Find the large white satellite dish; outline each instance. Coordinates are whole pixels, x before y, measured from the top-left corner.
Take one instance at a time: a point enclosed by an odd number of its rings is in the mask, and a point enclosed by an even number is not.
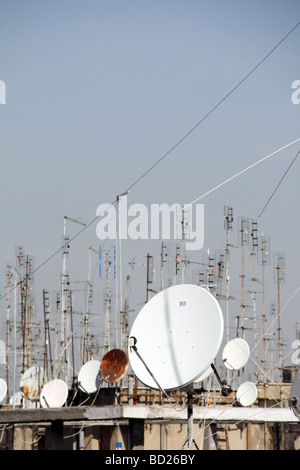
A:
[[[300,420],[300,379],[299,368],[297,368],[292,383],[290,393],[290,397],[289,404],[291,409],[294,413],[296,417]]]
[[[251,382],[244,382],[239,386],[237,390],[236,395],[237,402],[241,405],[245,407],[250,406],[254,403],[257,398],[258,394],[258,391],[256,386],[255,383]]]
[[[0,404],[3,401],[6,395],[7,391],[7,384],[5,380],[1,378],[0,379]]]
[[[35,400],[39,398],[39,396],[43,383],[43,368],[38,366],[32,366],[23,373],[20,380],[20,389],[25,397],[31,400]]]
[[[226,368],[230,370],[236,371],[244,367],[248,360],[250,355],[250,349],[248,343],[243,339],[237,337],[227,343],[224,348],[222,356],[222,359]]]
[[[132,369],[140,381],[151,388],[166,390],[175,390],[191,384],[207,370],[215,358],[219,350],[223,335],[224,323],[221,309],[217,301],[206,289],[191,284],[183,284],[170,287],[160,292],[150,299],[137,316],[131,329],[129,342],[128,355]]]
[[[40,394],[40,403],[43,408],[57,408],[62,407],[65,403],[67,399],[68,395],[68,388],[66,384],[63,380],[59,379],[53,379],[44,385]]]
[[[101,381],[100,374],[100,361],[96,360],[90,360],[83,365],[80,370],[78,376],[78,386],[84,393],[89,394],[96,392],[100,386]]]

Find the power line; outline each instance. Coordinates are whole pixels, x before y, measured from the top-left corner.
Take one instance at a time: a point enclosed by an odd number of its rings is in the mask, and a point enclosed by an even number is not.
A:
[[[130,185],[124,193],[128,192],[135,186],[148,174],[158,165],[190,135],[214,112],[217,108],[239,88],[267,59],[293,32],[300,24],[300,20],[267,54],[233,87],[201,120],[187,133],[160,158],[146,171],[133,183]],[[30,275],[35,273],[57,255],[64,247],[64,245],[53,253],[36,268],[32,271]],[[100,217],[101,213],[94,218],[82,229],[76,234],[67,242],[69,243],[75,239],[94,223],[99,217]],[[1,297],[0,301],[5,298],[9,294],[7,293]],[[118,201],[116,200],[110,205],[113,205]],[[9,292],[9,293],[15,289],[14,286]]]
[[[170,148],[168,152],[166,153],[155,163],[147,170],[132,184],[126,189],[129,191],[150,172],[159,164],[189,136],[229,97],[255,72],[259,66],[265,62],[270,55],[285,41],[300,24],[300,20],[262,59],[232,88],[203,118],[187,133],[174,145]]]
[[[188,204],[187,203],[184,207],[185,209],[196,202],[213,192],[237,177],[251,169],[257,165],[270,158],[278,153],[283,150],[296,143],[300,141],[300,138],[297,139],[282,147],[268,155],[262,158],[258,161],[237,173],[232,176],[205,193],[194,200]]]
[[[280,185],[288,172],[295,161],[300,153],[300,150],[296,155],[293,160],[290,164],[289,166],[280,180],[275,189],[270,197],[262,210],[259,215],[258,218],[260,218],[264,211],[274,195]]]

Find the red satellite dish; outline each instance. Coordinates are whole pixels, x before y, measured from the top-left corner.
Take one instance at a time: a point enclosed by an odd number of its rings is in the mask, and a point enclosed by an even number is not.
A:
[[[123,350],[117,349],[113,349],[104,355],[100,364],[101,376],[104,381],[111,384],[116,382],[122,378],[125,374],[127,370],[129,364],[129,360],[127,354]]]

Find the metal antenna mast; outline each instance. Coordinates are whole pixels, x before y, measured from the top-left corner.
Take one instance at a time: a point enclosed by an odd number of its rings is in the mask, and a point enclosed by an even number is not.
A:
[[[206,267],[205,286],[206,284],[210,291],[212,294],[216,287],[215,279],[216,263],[216,256],[210,252],[209,247],[207,250],[207,254],[203,254],[203,263]]]
[[[91,306],[93,302],[93,285],[91,282],[91,253],[93,252],[99,255],[101,261],[100,255],[100,251],[93,248],[94,247],[89,247],[89,259],[88,278],[87,289],[86,310],[86,314],[84,320],[83,346],[83,351],[82,362],[83,364],[90,359],[90,347],[89,340],[90,342],[89,325],[89,321],[91,310]]]
[[[66,346],[66,337],[65,324],[67,313],[67,308],[69,296],[69,276],[67,270],[67,262],[69,251],[69,238],[66,232],[67,220],[80,225],[85,226],[87,225],[82,222],[72,218],[65,216],[64,217],[63,243],[62,249],[63,251],[63,264],[62,275],[61,298],[61,367],[60,372],[63,379],[65,378],[65,366],[64,359],[65,353],[64,349]]]
[[[246,217],[239,217],[239,243],[241,247],[241,322],[242,338],[246,337],[245,336],[244,317],[245,310],[244,295],[245,276],[244,271],[245,267],[244,254],[244,246],[248,244],[249,239],[249,235],[248,220]]]
[[[123,279],[122,256],[122,249],[121,240],[126,238],[127,234],[127,222],[125,219],[124,221],[123,210],[121,214],[120,206],[120,202],[122,202],[122,198],[128,195],[130,191],[126,191],[116,196],[117,206],[117,227],[116,254],[116,292],[116,301],[115,312],[116,334],[116,347],[119,347],[118,323],[117,319],[118,301],[120,306],[119,313],[122,309],[123,299],[123,288],[122,283]],[[127,212],[127,196],[124,202]],[[119,281],[119,286],[117,285]],[[119,288],[119,293],[117,292]]]
[[[263,310],[262,314],[263,320],[263,361],[264,379],[265,381],[266,369],[266,320],[265,297],[265,265],[270,265],[270,237],[267,237],[262,234],[258,239],[258,246],[260,254],[258,258],[258,264],[262,265],[262,281],[263,303]]]
[[[125,352],[127,351],[128,341],[128,313],[134,311],[133,309],[129,309],[128,302],[128,289],[130,277],[130,271],[131,267],[133,270],[134,260],[131,260],[133,261],[128,263],[128,273],[126,277],[125,297],[123,310],[121,310],[121,349]]]
[[[281,311],[280,310],[280,285],[285,282],[285,255],[281,253],[274,253],[274,280],[277,285],[278,315],[278,345],[279,363],[280,379],[280,383],[282,383],[282,341],[281,334],[280,315]]]
[[[223,277],[224,265],[224,253],[219,253],[217,265],[218,267],[217,281],[216,292],[216,299],[221,298],[221,285]]]
[[[49,293],[43,289],[43,302],[44,324],[44,362],[43,364],[45,375],[49,381],[50,377],[53,379],[53,367],[51,350],[50,333],[49,317],[50,315],[50,308]],[[49,372],[49,360],[50,362],[50,375]],[[49,356],[47,355],[49,350]]]
[[[105,268],[106,278],[106,283],[105,306],[105,332],[103,352],[103,357],[110,349],[110,321],[111,299],[111,293],[109,289],[109,279],[111,271],[111,263],[112,265],[110,249],[106,253],[105,265],[106,269]]]
[[[160,264],[161,282],[161,290],[163,290],[163,266],[166,261],[165,257],[167,257],[167,253],[164,252],[164,249],[168,248],[164,244],[162,240],[161,245]]]
[[[256,377],[258,374],[258,361],[257,340],[257,323],[256,300],[256,289],[255,285],[256,281],[255,274],[255,256],[257,255],[258,247],[258,236],[257,221],[252,219],[251,236],[251,247],[252,269],[252,288],[253,310],[253,315],[254,337],[255,363],[256,365]]]
[[[10,320],[10,289],[11,281],[10,283],[11,275],[11,269],[8,265],[6,270],[7,286],[6,307],[7,311],[6,330],[6,381],[7,385],[6,402],[8,405],[9,401],[9,342]]]
[[[149,287],[154,281],[154,260],[152,255],[149,255],[149,253],[147,253],[147,270],[146,277],[147,275],[146,284],[146,303],[149,301],[150,297],[150,292],[155,292]]]
[[[224,227],[226,231],[226,278],[225,276],[226,282],[226,335],[227,343],[229,340],[229,286],[230,282],[229,267],[230,248],[229,239],[229,231],[233,231],[233,208],[228,206],[224,206],[224,214],[225,216]]]

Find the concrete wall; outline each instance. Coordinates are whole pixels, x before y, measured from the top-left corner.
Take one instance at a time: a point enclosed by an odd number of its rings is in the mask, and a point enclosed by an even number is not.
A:
[[[144,450],[180,450],[187,437],[187,426],[185,422],[145,422],[141,419],[131,419],[127,424],[103,425],[85,423],[84,427],[79,425],[75,427],[68,425],[63,428],[63,450],[115,450],[118,441],[122,445],[122,449]],[[219,423],[202,421],[193,425],[193,435],[197,448],[203,450],[300,450],[300,423],[290,424],[268,423]],[[46,450],[51,448],[51,426],[35,425],[14,425],[2,431],[0,450]]]

